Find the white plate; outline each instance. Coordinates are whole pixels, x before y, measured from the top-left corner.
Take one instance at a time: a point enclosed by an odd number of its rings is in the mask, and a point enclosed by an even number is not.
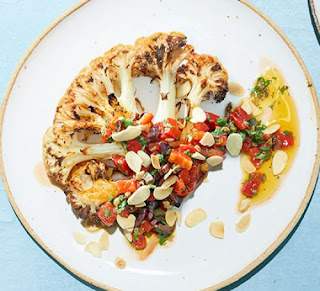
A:
[[[28,231],[41,246],[64,266],[83,279],[103,288],[151,290],[197,290],[213,286],[217,288],[232,283],[263,261],[286,237],[300,218],[311,196],[317,175],[319,162],[316,156],[318,143],[317,126],[319,109],[311,81],[299,56],[284,35],[266,18],[245,2],[234,0],[161,1],[155,0],[117,1],[95,0],[78,6],[63,17],[38,40],[26,56],[9,86],[3,118],[2,145],[3,173],[9,198],[18,216]],[[183,208],[183,219],[191,209],[202,207],[208,212],[208,220],[192,230],[184,226],[178,227],[173,246],[169,248],[160,248],[145,262],[138,261],[119,231],[112,235],[109,250],[104,252],[102,259],[97,259],[84,252],[84,247],[75,243],[71,232],[83,229],[67,204],[63,192],[57,188],[41,185],[35,177],[34,168],[42,159],[42,136],[52,121],[57,103],[76,74],[92,59],[100,55],[112,46],[119,43],[133,43],[136,38],[158,31],[168,31],[177,30],[185,33],[198,52],[209,53],[218,56],[229,72],[230,80],[238,82],[249,88],[257,75],[269,64],[275,64],[284,75],[297,107],[300,124],[300,145],[294,163],[282,186],[272,199],[252,210],[252,225],[243,235],[234,231],[234,223],[239,217],[236,206],[241,175],[238,159],[227,156],[222,170],[210,174],[210,184],[202,184],[193,198],[188,200]],[[213,239],[208,232],[210,222],[219,218],[225,222],[226,232],[224,240]],[[123,257],[127,262],[127,268],[121,271],[114,266],[115,256]],[[90,239],[96,239],[99,234],[93,234]],[[219,110],[213,106],[212,111]]]
[[[320,21],[319,23],[320,17],[320,0],[309,0],[311,11],[315,26],[316,30],[317,30],[318,36],[319,38],[320,32]]]

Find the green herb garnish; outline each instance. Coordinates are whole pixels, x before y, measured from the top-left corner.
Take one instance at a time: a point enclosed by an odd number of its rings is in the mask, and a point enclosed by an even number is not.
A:
[[[217,124],[222,127],[226,125],[227,122],[226,119],[222,118],[220,118],[217,120]]]
[[[129,126],[135,125],[134,124],[133,120],[125,118],[123,119],[122,120],[122,126],[126,128]]]

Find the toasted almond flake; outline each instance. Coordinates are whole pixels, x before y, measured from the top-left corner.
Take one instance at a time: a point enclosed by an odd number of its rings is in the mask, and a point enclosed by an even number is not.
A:
[[[159,238],[157,236],[153,235],[149,238],[147,245],[140,254],[139,256],[139,260],[144,260],[149,257],[157,246],[159,242]]]
[[[181,98],[182,97],[187,96],[191,89],[191,85],[190,81],[186,81],[185,83],[181,84],[177,87],[176,96],[177,98]]]
[[[145,173],[144,171],[141,171],[137,173],[136,176],[136,180],[141,180],[143,177]]]
[[[193,227],[197,225],[201,222],[207,218],[207,214],[206,213],[201,207],[190,212],[187,216],[185,220],[185,223],[187,227]]]
[[[239,207],[239,211],[243,213],[243,212],[247,211],[250,206],[251,202],[251,198],[245,198],[241,200],[240,203]]]
[[[162,200],[166,198],[172,193],[173,189],[172,187],[166,188],[167,189],[160,187],[156,187],[158,188],[155,188],[153,193],[154,197],[158,200]]]
[[[142,160],[139,156],[138,154],[133,151],[130,151],[126,153],[125,158],[127,163],[131,170],[132,170],[136,173],[140,172],[142,164]]]
[[[118,206],[121,202],[119,197],[115,197],[117,198],[114,198],[113,203],[114,206]]]
[[[205,156],[204,156],[198,152],[196,152],[190,156],[194,159],[201,160],[205,160],[206,159]]]
[[[229,135],[227,139],[226,146],[227,149],[232,156],[238,156],[240,153],[242,147],[243,141],[243,140],[240,134],[236,133],[233,133]]]
[[[148,199],[150,195],[150,187],[148,186],[140,186],[128,199],[128,204],[131,205],[136,205],[141,203]]]
[[[151,157],[151,161],[152,165],[155,169],[159,169],[161,168],[159,158],[157,155],[152,154]]]
[[[95,257],[100,258],[101,258],[102,254],[102,250],[100,246],[97,242],[93,241],[92,241],[88,243],[85,248],[85,251],[89,253]]]
[[[126,268],[126,264],[125,260],[119,257],[116,257],[115,262],[114,262],[116,267],[120,269],[124,269]]]
[[[252,173],[256,171],[256,168],[250,160],[250,158],[246,155],[242,155],[241,158],[241,165],[244,170],[248,173]]]
[[[119,215],[117,215],[117,222],[122,229],[129,229],[133,228],[135,224],[136,218],[133,214],[131,214],[126,218]]]
[[[244,95],[245,91],[245,90],[241,84],[234,82],[229,82],[228,86],[229,88],[229,92],[234,95],[239,96],[240,96]]]
[[[167,189],[175,183],[177,183],[175,182],[179,179],[178,178],[176,175],[172,175],[162,183],[161,188],[166,189]]]
[[[211,235],[217,238],[222,239],[224,238],[224,223],[221,221],[215,221],[210,224],[209,231]]]
[[[95,232],[101,229],[101,224],[99,223],[95,223],[88,220],[86,220],[84,224],[84,228],[85,227],[87,231],[91,232]]]
[[[285,168],[288,160],[288,156],[287,153],[281,150],[278,150],[275,154],[272,160],[272,170],[274,175],[279,175]]]
[[[192,111],[192,118],[190,120],[192,123],[203,122],[206,120],[206,114],[202,108],[200,107],[195,107]]]
[[[175,209],[176,213],[177,221],[178,225],[181,225],[182,219],[182,215],[181,211],[180,211],[176,209],[176,211]]]
[[[202,181],[204,183],[209,183],[209,179],[207,175]]]
[[[219,156],[212,156],[208,158],[207,158],[206,162],[210,165],[212,166],[216,166],[222,163],[223,161],[223,157]]]
[[[251,219],[251,214],[249,213],[245,213],[247,214],[242,215],[238,221],[235,226],[236,230],[236,231],[240,232],[244,232],[248,227],[250,223]]]
[[[100,246],[102,250],[107,250],[109,247],[109,233],[105,231],[101,234],[99,241]]]
[[[169,201],[163,201],[163,207],[167,209],[171,208],[171,205]]]
[[[151,165],[151,160],[149,155],[146,153],[140,150],[137,153],[141,159],[142,161],[142,165],[145,167],[149,167],[150,163]]]
[[[268,126],[264,131],[263,129],[263,133],[269,135],[274,133],[279,130],[280,126],[279,124],[274,124],[270,126]]]
[[[200,141],[200,145],[201,144],[204,146],[212,147],[210,146],[214,145],[215,141],[213,136],[210,132],[206,132],[203,136]]]
[[[73,236],[76,242],[80,244],[85,244],[86,242],[87,236],[84,234],[80,232],[76,231],[74,231],[73,234]]]
[[[131,232],[130,232],[127,230],[123,230],[124,235],[129,242],[132,242],[132,236]]]
[[[177,219],[176,210],[172,209],[168,209],[165,214],[165,220],[167,224],[171,227],[174,225]]]
[[[269,107],[265,109],[263,114],[261,118],[261,122],[264,124],[266,124],[270,121],[272,117],[273,111],[270,107]]]
[[[181,170],[181,166],[179,165],[173,165],[172,169],[174,174],[175,174]]]
[[[141,203],[134,206],[140,208],[146,206],[146,203],[144,202]]]
[[[172,173],[173,173],[173,169],[169,169],[169,171],[165,174],[164,179],[165,180],[167,180]]]
[[[194,146],[197,151],[200,152],[201,151],[201,147],[198,145],[196,145]]]
[[[127,141],[133,139],[137,137],[141,134],[142,131],[140,127],[136,126],[128,126],[126,129],[116,133],[113,133],[112,136],[113,140],[119,142],[123,141]]]
[[[252,107],[249,101],[247,100],[246,100],[242,103],[241,107],[246,113],[250,115],[251,113],[252,115]]]
[[[249,101],[252,109],[252,115],[254,116],[258,116],[262,114],[262,110],[258,107],[251,101]]]

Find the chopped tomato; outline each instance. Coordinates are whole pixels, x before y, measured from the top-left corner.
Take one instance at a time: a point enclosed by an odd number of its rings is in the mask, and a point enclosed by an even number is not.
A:
[[[194,163],[192,167],[189,172],[190,179],[191,181],[196,180],[197,180],[199,172],[199,164]]]
[[[140,118],[139,123],[139,124],[143,125],[147,124],[151,122],[154,116],[152,115],[154,114],[148,113],[144,113],[142,117]]]
[[[293,133],[289,131],[286,131],[282,132],[277,132],[275,137],[281,141],[281,149],[285,149],[286,148],[294,145],[294,140]]]
[[[132,170],[129,167],[125,159],[126,158],[119,155],[113,155],[112,158],[112,160],[115,165],[119,171],[125,175],[130,176],[128,175],[132,174]]]
[[[213,131],[216,127],[218,125],[217,122],[218,118],[219,120],[219,116],[209,112],[206,112],[206,114],[207,118],[205,122],[208,126],[210,131]]]
[[[127,147],[128,151],[132,151],[137,152],[143,148],[143,146],[139,141],[138,139],[134,139],[127,141]]]
[[[128,218],[131,213],[130,208],[131,207],[127,206],[121,211],[120,215],[121,217]]]
[[[153,227],[147,219],[146,221],[144,221],[140,227],[139,232],[140,230],[140,234],[143,234],[145,232],[147,233],[151,231]]]
[[[128,192],[132,193],[136,191],[138,187],[137,186],[137,181],[135,179],[131,179],[129,180],[118,180],[116,183],[118,189],[118,193],[120,194]]]
[[[206,133],[203,131],[197,131],[192,134],[192,138],[191,143],[195,145],[199,145],[200,141],[204,135]]]
[[[220,150],[210,148],[206,147],[202,147],[200,153],[206,157],[217,156],[223,156],[224,154],[224,152]]]
[[[181,178],[177,180],[173,187],[174,187],[175,194],[178,196],[186,196],[188,193],[185,192],[186,188],[186,186],[182,179]]]
[[[98,210],[97,214],[100,219],[105,225],[109,227],[110,226],[115,222],[117,215],[117,211],[116,213],[115,207],[112,203],[108,201],[101,206],[99,212]]]
[[[179,173],[179,177],[183,180],[184,183],[188,183],[190,180],[190,178],[189,171],[185,169],[181,169],[183,170]]]
[[[253,197],[257,195],[259,188],[262,182],[264,182],[266,178],[265,174],[256,172],[255,173],[249,174],[249,178],[248,179],[243,185],[241,191],[243,194],[249,197]]]
[[[193,164],[191,157],[185,154],[181,153],[178,151],[174,149],[171,151],[168,161],[169,159],[169,162],[180,165],[183,168],[190,170],[192,166],[192,162]]]
[[[221,135],[223,136],[218,137],[215,142],[216,145],[222,146],[226,146],[227,136],[225,135]]]
[[[159,142],[152,142],[151,144],[150,142],[148,147],[150,152],[155,153],[156,153],[160,152],[160,148],[161,150]]]
[[[234,111],[230,113],[230,118],[234,123],[238,129],[243,130],[247,128],[250,128],[246,125],[246,121],[247,121],[252,117],[244,111],[241,107],[236,107]]]
[[[185,144],[180,144],[179,147],[179,151],[182,153],[186,153],[184,152],[188,151],[192,153],[195,153],[196,151],[195,147],[193,145]]]
[[[199,131],[203,131],[205,132],[209,131],[209,126],[204,122],[199,122],[194,124],[194,128]]]
[[[178,124],[176,120],[171,118],[169,118],[164,121],[159,123],[158,123],[160,130],[161,133],[160,138],[164,140],[167,139],[176,139],[181,136],[181,132],[178,126]]]
[[[108,129],[107,130],[106,128],[105,133],[106,134],[102,135],[102,143],[107,143],[109,137],[112,135],[112,131]]]
[[[145,236],[141,234],[142,235],[138,235],[138,239],[137,240],[134,234],[134,231],[132,234],[132,240],[136,249],[144,249],[146,246],[146,240]]]

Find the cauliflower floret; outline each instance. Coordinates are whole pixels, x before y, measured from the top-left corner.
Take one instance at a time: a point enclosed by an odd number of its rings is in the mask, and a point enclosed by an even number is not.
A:
[[[148,37],[143,37],[137,40],[135,44],[138,54],[134,68],[137,75],[141,75],[148,76],[159,82],[160,92],[158,109],[153,122],[160,122],[169,117],[175,119],[176,115],[176,85],[176,73],[178,68],[181,63],[190,52],[193,51],[193,47],[186,44],[186,36],[181,33],[175,32],[171,32],[170,34],[162,33],[155,33]]]
[[[64,125],[53,126],[49,128],[45,134],[43,141],[43,158],[48,174],[54,178],[56,182],[65,185],[70,172],[75,165],[81,162],[94,159],[104,159],[111,158],[112,154],[124,155],[125,153],[123,147],[117,143],[95,144],[87,144],[78,140],[76,133],[79,128],[71,128],[64,124]],[[88,124],[88,127],[82,129],[92,129]]]
[[[186,82],[191,82],[191,86],[189,94],[187,95],[187,99],[190,109],[200,106],[203,96],[210,94],[216,102],[221,102],[225,97],[228,90],[228,76],[227,72],[217,58],[209,55],[203,54],[189,53],[185,60],[186,62],[178,68],[177,77],[179,84],[183,84]]]

